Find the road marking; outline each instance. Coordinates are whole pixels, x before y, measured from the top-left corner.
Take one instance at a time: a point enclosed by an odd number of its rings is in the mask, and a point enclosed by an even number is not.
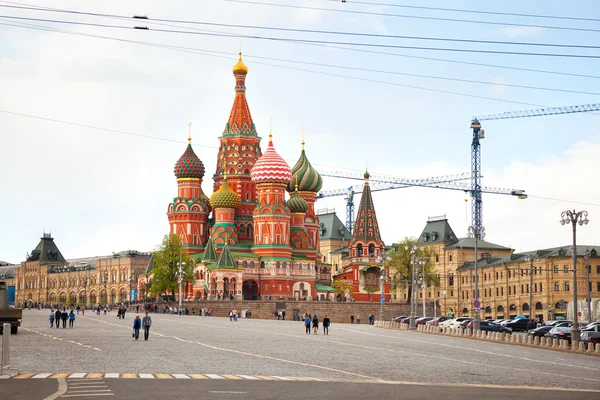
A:
[[[51,375],[50,378],[65,378],[70,374],[66,373],[58,373]]]
[[[262,376],[258,375],[257,377],[261,379],[262,380],[276,380],[276,379],[270,376]]]
[[[234,391],[209,391],[208,393],[226,394],[245,394],[248,392]]]
[[[290,381],[295,380],[287,377],[275,376],[271,376],[274,378],[278,380],[286,381]]]
[[[222,376],[227,379],[234,380],[238,380],[242,379],[242,378],[236,375],[227,374],[223,374]]]
[[[123,373],[122,375],[121,373],[121,378],[132,379],[137,378],[137,374],[131,373]]]
[[[50,373],[40,373],[32,377],[34,379],[42,379],[47,378],[53,374]]]
[[[260,378],[254,376],[244,375],[237,375],[240,377],[247,380],[260,380]]]
[[[113,393],[90,393],[88,394],[66,394],[61,396],[61,398],[84,397],[99,396],[112,396],[115,394]]]
[[[68,386],[66,381],[64,378],[60,378],[56,380],[58,381],[58,387],[57,392],[45,398],[44,400],[53,400],[57,398],[67,392]]]
[[[139,378],[146,379],[154,379],[154,375],[152,374],[144,373],[140,373],[139,376]]]
[[[31,373],[28,373],[24,374],[20,374],[12,378],[13,379],[26,379],[31,377],[35,374]]]
[[[227,379],[222,376],[215,374],[205,374],[208,378],[213,379]]]
[[[93,385],[95,384],[87,385],[77,385],[75,386],[71,384],[68,386],[73,390],[95,389],[105,389],[109,387],[105,384],[101,385]]]
[[[196,379],[208,379],[205,375],[199,374],[188,374],[191,378]]]
[[[191,379],[188,375],[184,374],[172,374],[174,378],[179,379]]]
[[[104,373],[104,378],[119,378],[120,376],[120,374],[118,373],[106,373],[105,375]]]
[[[86,374],[84,373],[73,373],[68,377],[71,378],[84,378]]]
[[[54,340],[63,341],[63,339],[55,336],[38,331],[34,329],[23,327],[20,328],[22,329],[31,332],[36,333],[41,336],[42,336],[53,339]],[[72,340],[64,340],[64,341],[69,342],[76,345],[88,348],[91,348],[91,346],[76,342]],[[96,349],[99,350],[101,349]]]
[[[173,377],[169,374],[155,374],[155,377],[158,379],[173,379]]]

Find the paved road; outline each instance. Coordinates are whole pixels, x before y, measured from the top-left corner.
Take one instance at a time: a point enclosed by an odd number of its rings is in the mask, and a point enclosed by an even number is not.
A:
[[[540,387],[533,392],[552,387],[595,390],[596,399],[600,394],[600,359],[595,357],[457,338],[436,336],[413,332],[380,329],[373,326],[333,324],[329,336],[306,335],[301,322],[266,320],[241,320],[236,323],[224,318],[154,314],[150,341],[134,341],[131,337],[132,312],[128,314],[126,320],[119,320],[115,313],[98,316],[90,313],[76,320],[74,329],[50,329],[47,323],[47,311],[25,311],[24,325],[18,335],[13,336],[11,365],[22,373],[84,373],[219,374],[327,379],[342,382],[342,387],[351,387],[350,382],[378,381],[399,382],[403,385],[360,383],[358,387],[389,394],[396,390],[406,390],[406,383],[422,382],[429,386],[410,387],[416,393],[422,388],[429,388],[431,393],[450,390],[445,384],[466,385],[484,385],[479,388],[457,387],[457,395],[469,390],[490,390],[497,385],[513,391],[518,387]],[[239,385],[254,387],[259,391],[267,385],[281,385],[293,383],[289,388],[305,385],[308,392],[331,383],[309,382],[244,382]],[[172,381],[144,380],[144,385],[168,387]],[[106,379],[112,385],[128,385],[130,381]],[[212,379],[205,379],[195,385],[212,385]],[[563,393],[563,398],[575,398],[575,392]],[[214,385],[226,386],[232,382],[218,382]],[[543,391],[545,397],[554,392]]]

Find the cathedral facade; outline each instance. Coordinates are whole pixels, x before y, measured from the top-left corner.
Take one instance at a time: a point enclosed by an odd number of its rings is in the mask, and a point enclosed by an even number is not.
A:
[[[213,194],[209,197],[205,195],[201,187],[205,173],[204,165],[192,148],[190,137],[185,151],[175,166],[174,172],[177,179],[178,193],[168,207],[170,232],[182,238],[185,251],[193,255],[196,262],[193,282],[187,285],[184,291],[185,299],[291,299],[325,299],[332,296],[330,265],[321,262],[319,251],[319,219],[315,212],[316,195],[322,186],[322,178],[309,162],[304,149],[304,142],[299,160],[292,169],[275,150],[271,131],[266,151],[262,153],[261,144],[246,98],[246,79],[248,69],[240,57],[233,69],[235,81],[235,97],[228,121],[221,136],[216,168],[213,178]]]

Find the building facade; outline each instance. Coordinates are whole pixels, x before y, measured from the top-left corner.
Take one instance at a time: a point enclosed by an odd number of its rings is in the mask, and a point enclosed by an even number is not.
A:
[[[348,247],[352,237],[349,231],[341,220],[337,216],[334,209],[324,209],[317,212],[319,220],[319,233],[320,251],[323,263],[329,264],[333,275],[340,274],[349,263],[349,252]]]
[[[126,302],[136,298],[135,288],[137,276],[144,273],[151,259],[151,253],[143,253],[131,250],[115,253],[111,256],[70,259],[65,259],[50,234],[44,233],[38,244],[16,270],[15,285],[16,290],[15,299],[17,304],[43,304],[68,306],[72,304],[89,305]]]
[[[261,141],[251,115],[246,96],[246,80],[248,69],[240,57],[233,69],[235,84],[235,97],[228,121],[220,137],[216,171],[213,177],[213,194],[208,198],[202,191],[201,185],[204,177],[204,165],[194,152],[189,138],[188,148],[174,166],[178,185],[178,194],[168,206],[170,232],[182,237],[185,251],[193,255],[196,262],[193,282],[184,289],[183,296],[187,299],[217,299],[221,298],[250,299],[268,298],[325,299],[331,292],[331,267],[322,262],[319,252],[319,218],[315,212],[316,193],[322,188],[322,178],[309,162],[302,142],[300,157],[293,169],[276,153],[271,132],[266,152],[262,154]]]

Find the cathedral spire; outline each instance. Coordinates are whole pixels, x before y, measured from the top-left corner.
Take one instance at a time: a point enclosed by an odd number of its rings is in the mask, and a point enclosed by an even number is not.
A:
[[[242,62],[242,55],[240,51],[238,61],[233,68],[233,72],[236,84],[235,87],[236,95],[227,124],[223,133],[223,136],[235,136],[239,135],[252,136],[256,136],[256,131],[247,102],[245,93],[246,91],[246,87],[245,82],[248,71],[248,67]]]
[[[364,187],[352,235],[352,241],[373,242],[381,243],[381,238],[374,206],[369,183],[369,174],[367,170],[364,175]]]

